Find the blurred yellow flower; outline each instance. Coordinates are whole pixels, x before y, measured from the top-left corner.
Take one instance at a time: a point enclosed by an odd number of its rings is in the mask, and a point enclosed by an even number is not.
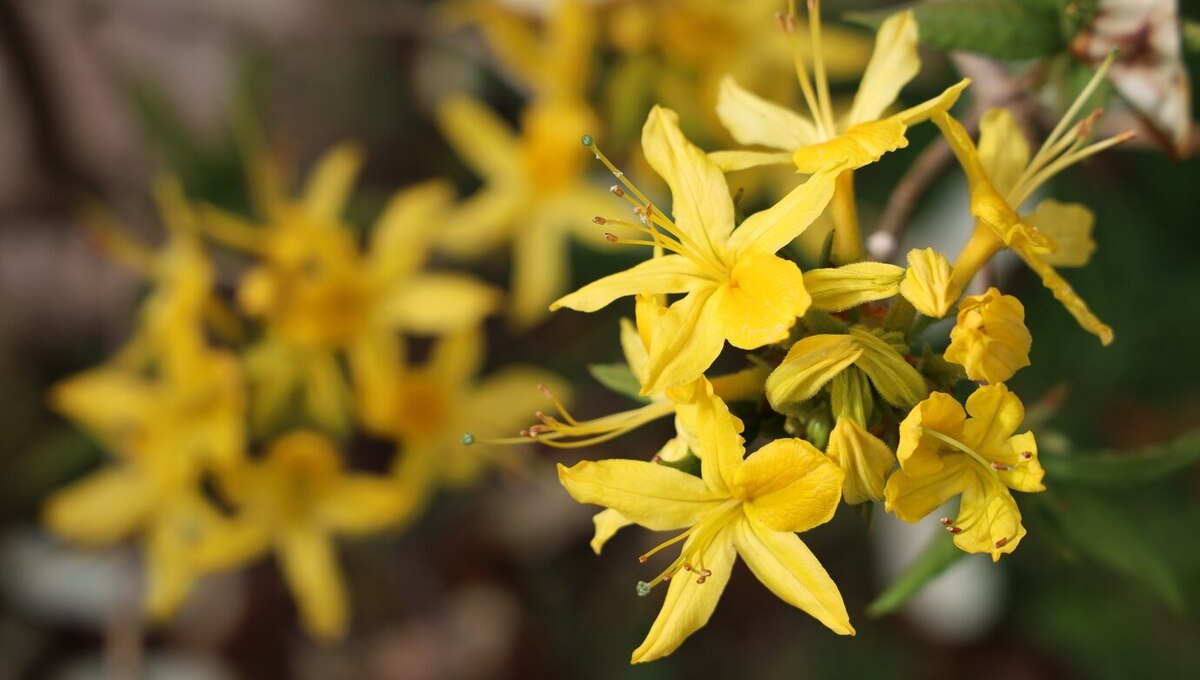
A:
[[[643,643],[633,652],[632,663],[650,661],[670,654],[691,634],[707,623],[728,581],[736,556],[740,554],[757,578],[781,599],[813,616],[839,635],[855,633],[836,585],[796,534],[831,520],[841,494],[843,472],[810,444],[800,439],[782,439],[769,443],[747,458],[740,434],[742,422],[731,415],[724,403],[705,385],[705,395],[698,399],[697,417],[702,478],[650,462],[615,459],[558,467],[561,483],[578,502],[604,505],[645,528],[657,531],[687,529],[640,557],[642,561],[683,540],[680,556],[652,582],[638,584],[639,594],[648,594],[655,585],[670,580],[664,606]]]
[[[1036,492],[1044,490],[1043,471],[1037,459],[1037,445],[1032,432],[1013,435],[1025,416],[1022,402],[1002,384],[980,387],[967,399],[966,410],[948,394],[936,392],[912,410],[900,426],[900,443],[896,453],[901,467],[889,478],[885,491],[886,509],[905,521],[916,522],[953,497],[962,495],[957,519],[941,519],[962,551],[990,553],[995,561],[1014,550],[1025,534],[1020,512],[1009,490]]]
[[[237,512],[209,529],[192,549],[191,560],[209,571],[243,565],[269,550],[274,550],[283,576],[296,599],[305,628],[315,636],[328,639],[344,636],[349,617],[343,580],[337,562],[333,540],[334,536],[370,534],[393,526],[405,510],[407,500],[390,479],[376,475],[346,472],[336,447],[326,437],[311,431],[291,431],[272,442],[263,461],[247,465],[226,489]]]
[[[507,12],[489,3],[480,3],[471,10],[480,16],[480,25],[502,64],[514,72],[533,94],[522,114],[519,134],[479,101],[458,95],[446,101],[438,109],[438,124],[460,158],[484,181],[482,189],[440,218],[438,247],[453,256],[476,259],[506,242],[512,241],[512,283],[509,317],[519,328],[527,328],[545,318],[548,304],[569,286],[568,245],[572,234],[594,245],[602,245],[602,235],[589,220],[611,199],[602,188],[589,183],[578,141],[584,133],[597,129],[597,120],[586,100],[586,86],[592,58],[593,37],[590,17],[580,2],[569,0],[557,3],[541,37]]]
[[[997,252],[1006,247],[1017,253],[1035,272],[1084,329],[1098,336],[1105,346],[1113,341],[1113,329],[1102,323],[1053,267],[1055,263],[1065,266],[1085,264],[1094,246],[1090,237],[1093,218],[1087,207],[1045,200],[1030,214],[1023,216],[1018,212],[1040,186],[1071,165],[1131,138],[1127,133],[1088,145],[1094,115],[1072,124],[1076,115],[1097,88],[1113,59],[1110,55],[1031,160],[1029,146],[1010,111],[994,108],[981,119],[978,149],[960,123],[942,112],[932,117],[942,131],[966,173],[971,190],[971,210],[976,219],[975,231],[954,265],[953,279],[954,297],[962,294],[976,273]]]
[[[243,310],[266,323],[266,338],[247,352],[246,362],[255,386],[252,419],[260,431],[276,420],[296,388],[300,387],[308,413],[322,426],[341,431],[348,425],[350,393],[337,358],[345,351],[356,379],[376,371],[373,357],[386,352],[397,331],[431,334],[457,331],[473,326],[497,306],[497,291],[463,274],[420,271],[451,200],[450,188],[435,181],[397,192],[377,220],[366,253],[359,251],[355,234],[341,217],[362,160],[357,148],[343,144],[329,151],[317,164],[300,199],[289,199],[278,184],[276,167],[267,156],[259,158],[255,192],[265,225],[261,228],[230,214],[209,208],[204,217],[205,229],[216,239],[232,247],[245,249],[261,259],[241,280],[237,296]]]
[[[950,334],[951,342],[944,355],[946,360],[964,366],[968,379],[995,384],[1007,381],[1020,368],[1028,366],[1032,337],[1024,323],[1024,308],[1016,297],[1001,294],[992,286],[983,295],[965,297],[961,302],[956,323]]]
[[[646,261],[626,271],[600,279],[555,302],[550,308],[566,307],[586,312],[598,310],[621,296],[688,293],[657,320],[652,332],[642,392],[645,396],[693,382],[712,364],[727,340],[736,347],[752,349],[783,340],[811,302],[798,266],[773,254],[796,237],[822,212],[832,192],[832,176],[817,173],[771,208],[749,216],[734,230],[734,206],[723,174],[706,155],[683,136],[675,113],[657,106],[651,111],[643,131],[643,151],[652,168],[672,187],[674,222],[652,205],[631,183],[626,186],[634,195],[619,192],[633,203],[644,220],[643,225],[617,220],[603,221],[645,233],[650,240],[625,240],[612,236],[612,242],[645,245],[672,253]]]
[[[368,431],[396,440],[399,447],[393,466],[394,482],[408,503],[405,522],[423,510],[435,491],[444,486],[459,488],[476,482],[482,473],[492,467],[512,468],[520,463],[512,446],[498,445],[475,435],[480,433],[513,432],[526,423],[545,399],[540,389],[564,395],[566,389],[560,379],[546,371],[522,366],[509,366],[482,379],[477,378],[483,363],[483,338],[480,332],[471,330],[438,339],[426,364],[414,367],[398,354],[376,358],[376,372],[357,383],[359,415]]]

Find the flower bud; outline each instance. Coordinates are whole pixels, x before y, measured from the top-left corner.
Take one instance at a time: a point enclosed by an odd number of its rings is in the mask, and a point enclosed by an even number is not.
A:
[[[946,360],[964,366],[968,377],[973,380],[994,384],[1006,381],[1020,368],[1028,365],[1032,338],[1024,323],[1024,309],[1019,300],[1012,296],[1000,294],[993,286],[982,295],[965,297],[962,302],[955,326],[951,332],[951,343],[944,355]]]

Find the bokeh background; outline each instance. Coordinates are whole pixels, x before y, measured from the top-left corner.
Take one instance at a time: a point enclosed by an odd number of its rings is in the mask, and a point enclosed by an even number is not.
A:
[[[302,632],[290,598],[271,559],[206,579],[172,622],[150,627],[139,616],[142,570],[135,544],[89,552],[47,536],[38,522],[47,495],[103,463],[100,445],[47,407],[48,386],[109,357],[129,336],[145,283],[109,258],[81,225],[80,205],[99,200],[148,243],[163,239],[148,190],[154,172],[177,173],[189,197],[243,213],[250,205],[239,138],[249,120],[295,175],[339,140],[356,139],[368,157],[349,211],[351,222],[367,229],[392,191],[422,180],[444,176],[466,196],[481,182],[457,157],[435,123],[434,109],[446,96],[469,92],[515,123],[529,91],[490,47],[477,5],[403,0],[2,0],[0,4],[0,561],[0,677],[378,678],[727,677],[1190,677],[1200,672],[1200,469],[1192,467],[1145,482],[1064,485],[1023,508],[1031,532],[1020,550],[997,565],[977,554],[961,561],[899,613],[873,620],[863,611],[919,550],[929,531],[841,508],[835,520],[804,537],[840,586],[859,635],[841,639],[777,600],[739,567],[712,621],[670,658],[639,668],[626,663],[658,610],[658,597],[636,598],[633,585],[646,574],[635,558],[655,541],[644,533],[621,533],[598,558],[588,547],[591,509],[575,505],[556,483],[552,464],[579,456],[531,446],[521,471],[496,472],[474,489],[440,493],[421,519],[401,531],[339,542],[355,619],[347,639],[319,644]],[[1027,268],[998,269],[997,281],[1024,301],[1034,341],[1031,364],[1011,384],[1028,404],[1039,404],[1043,449],[1128,452],[1175,442],[1199,448],[1200,408],[1200,229],[1200,158],[1175,156],[1144,140],[1101,156],[1052,183],[1057,198],[1087,202],[1098,214],[1094,260],[1069,278],[1118,337],[1107,349],[1079,329]],[[584,93],[598,112],[600,145],[644,185],[659,192],[633,145],[649,105],[660,100],[682,111],[688,133],[704,148],[730,148],[704,101],[713,95],[709,75],[741,70],[764,96],[797,102],[788,56],[761,47],[783,2],[612,1],[592,7],[596,44]],[[589,378],[588,364],[620,361],[616,320],[632,311],[617,305],[591,316],[562,311],[527,329],[493,316],[487,323],[487,369],[520,362],[556,371],[574,386],[576,411],[595,416],[631,406]],[[954,249],[966,239],[965,184],[951,167],[926,191],[903,242]],[[978,98],[1013,85],[987,65],[930,49],[904,101],[920,101],[970,69]],[[913,129],[912,146],[859,174],[860,209],[867,232],[935,129]],[[835,91],[848,95],[870,49],[871,32],[836,20],[845,11],[877,8],[888,3],[830,1],[824,7],[836,45]],[[630,265],[637,254],[573,243],[570,252],[573,285]],[[586,457],[647,457],[672,430],[663,422],[586,451]],[[510,257],[502,247],[474,264],[434,261],[506,288]],[[497,10],[539,27],[555,3],[515,0]],[[352,440],[347,449],[350,461],[369,468],[379,457],[377,442]],[[751,203],[770,195],[773,176],[738,176]],[[1057,99],[1048,87],[1018,93],[1024,106]],[[237,267],[224,263],[217,290],[231,294]],[[1200,6],[1180,2],[1184,21],[1200,21]],[[1200,53],[1184,51],[1189,73],[1200,73]],[[603,189],[609,182],[598,165],[592,182]]]

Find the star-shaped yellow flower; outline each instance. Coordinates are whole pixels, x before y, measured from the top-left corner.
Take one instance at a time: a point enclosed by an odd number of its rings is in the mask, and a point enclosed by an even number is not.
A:
[[[260,227],[232,215],[209,208],[203,222],[209,234],[227,245],[249,251],[260,259],[239,284],[238,299],[245,312],[266,322],[266,339],[248,352],[247,364],[257,386],[252,418],[261,427],[276,417],[296,387],[300,387],[309,413],[318,423],[336,430],[348,426],[350,397],[338,356],[345,351],[355,378],[376,372],[371,358],[383,352],[397,331],[433,334],[471,328],[497,306],[497,291],[462,274],[420,271],[452,198],[450,188],[434,181],[397,192],[377,220],[366,253],[360,252],[355,232],[341,218],[363,158],[351,144],[333,148],[317,163],[300,198],[289,199],[277,180],[278,170],[267,156],[259,157],[254,187],[264,226]]]
[[[644,642],[632,654],[633,663],[665,657],[708,621],[730,576],[735,559],[739,554],[757,578],[781,599],[805,611],[839,634],[854,634],[838,588],[797,535],[832,518],[841,495],[843,472],[810,444],[800,439],[775,440],[747,457],[740,434],[741,424],[706,384],[704,396],[698,400],[699,449],[702,477],[697,477],[670,467],[642,461],[622,460],[582,462],[571,468],[559,465],[560,480],[577,502],[603,505],[650,530],[687,530],[641,557],[642,561],[673,544],[684,542],[680,555],[656,580],[638,585],[643,595],[662,581],[670,581],[663,607]]]
[[[626,271],[605,277],[555,302],[550,308],[566,307],[587,312],[598,310],[618,298],[632,295],[685,293],[655,324],[644,371],[643,395],[654,394],[695,381],[719,354],[726,340],[738,348],[753,349],[785,339],[796,320],[811,304],[797,265],[774,254],[796,237],[822,212],[833,191],[833,176],[821,172],[813,176],[772,207],[748,217],[734,230],[734,205],[723,174],[709,158],[681,134],[676,113],[656,106],[651,112],[643,130],[642,147],[648,162],[672,189],[674,221],[629,184],[630,193],[619,192],[636,205],[645,225],[607,219],[603,222],[642,231],[650,239],[626,241],[613,236],[609,240],[651,246],[671,253],[653,258]]]
[[[1022,215],[1019,211],[1041,185],[1071,165],[1131,138],[1127,133],[1087,145],[1095,115],[1072,124],[1080,109],[1099,85],[1112,59],[1111,54],[1035,155],[1030,159],[1030,147],[1010,111],[993,108],[982,117],[978,149],[960,123],[941,111],[932,118],[941,129],[965,171],[971,190],[971,211],[977,220],[972,236],[955,263],[952,280],[953,298],[962,294],[973,277],[994,254],[1005,247],[1014,251],[1031,267],[1083,328],[1095,334],[1105,346],[1113,341],[1113,329],[1101,322],[1054,267],[1084,265],[1095,246],[1090,237],[1094,217],[1087,207],[1045,199],[1030,213]]]
[[[406,509],[407,500],[385,476],[346,472],[335,446],[326,437],[310,431],[293,431],[272,442],[263,461],[248,465],[227,489],[237,510],[233,517],[210,529],[193,549],[190,558],[207,571],[240,566],[269,550],[275,551],[284,578],[297,601],[303,623],[314,636],[336,639],[344,635],[349,619],[343,580],[337,563],[333,537],[339,535],[360,535],[376,532],[393,525]]]
[[[774,164],[793,163],[799,173],[831,172],[838,175],[837,192],[830,206],[834,227],[833,260],[843,265],[861,259],[862,252],[856,214],[852,171],[876,161],[886,153],[907,146],[906,128],[952,106],[969,81],[961,81],[931,100],[887,117],[884,112],[895,102],[902,87],[918,73],[920,64],[917,51],[918,27],[911,10],[887,18],[878,31],[875,49],[849,111],[835,121],[821,49],[821,27],[819,3],[810,1],[810,31],[814,48],[814,85],[798,52],[795,56],[797,74],[812,117],[807,117],[750,93],[730,77],[722,82],[717,109],[720,119],[739,144],[765,146],[773,151],[726,151],[713,153],[713,158],[724,171]]]
[[[1013,434],[1025,416],[1021,401],[1002,384],[980,387],[966,401],[966,411],[952,396],[937,391],[916,406],[901,424],[897,457],[901,467],[889,478],[885,489],[886,509],[905,521],[916,522],[955,496],[962,496],[957,518],[943,518],[942,522],[954,536],[954,543],[966,552],[991,554],[994,560],[1014,550],[1026,532],[1010,489],[1026,492],[1044,491],[1043,471],[1038,461],[1036,442],[1032,433]]]

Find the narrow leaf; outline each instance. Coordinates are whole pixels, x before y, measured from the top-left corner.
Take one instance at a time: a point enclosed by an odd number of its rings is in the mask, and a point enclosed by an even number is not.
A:
[[[867,607],[867,614],[871,617],[879,617],[895,611],[931,581],[966,554],[955,545],[949,536],[939,534],[933,537],[923,552],[889,588]]]
[[[623,363],[611,363],[609,364],[593,364],[589,366],[589,371],[595,379],[610,390],[644,403],[649,402],[648,398],[640,395],[641,385],[629,366]]]
[[[961,50],[979,53],[1002,59],[1024,59],[1048,56],[1065,50],[1067,43],[1063,18],[1058,8],[1051,2],[1023,0],[925,0],[908,5],[879,11],[847,13],[847,20],[877,28],[887,16],[906,9],[912,10],[919,24],[920,43],[944,50]]]
[[[1040,460],[1048,478],[1055,481],[1105,486],[1109,485],[1118,486],[1151,482],[1181,471],[1200,461],[1200,429],[1186,434],[1170,443],[1133,452],[1074,453],[1063,455],[1043,455]]]

